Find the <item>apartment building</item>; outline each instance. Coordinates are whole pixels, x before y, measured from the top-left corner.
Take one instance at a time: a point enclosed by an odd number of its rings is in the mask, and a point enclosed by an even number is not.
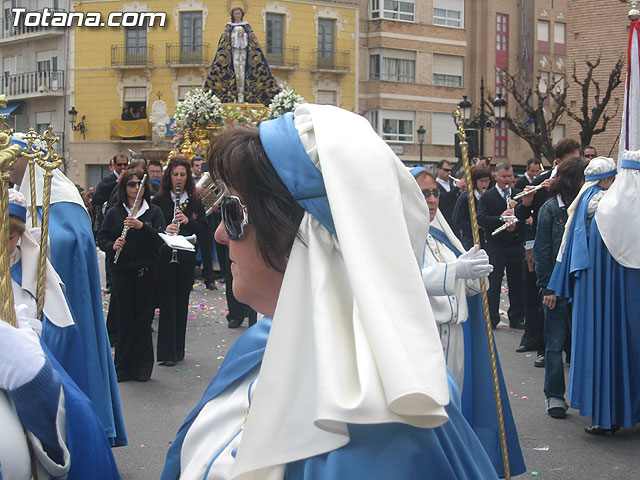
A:
[[[207,75],[221,35],[230,17],[231,6],[241,6],[245,12],[245,19],[256,34],[274,75],[279,82],[287,82],[309,102],[338,105],[349,110],[356,110],[358,3],[347,0],[308,3],[303,1],[206,1],[188,0],[177,2],[158,0],[151,2],[96,1],[74,2],[75,12],[100,12],[104,19],[112,12],[166,12],[165,27],[140,26],[103,28],[74,28],[70,42],[70,101],[80,117],[85,116],[86,133],[84,137],[76,132],[70,146],[70,154],[75,166],[68,175],[80,185],[95,185],[102,176],[110,158],[116,153],[131,150],[144,153],[152,149],[150,140],[144,137],[135,139],[114,136],[110,126],[112,120],[120,120],[123,107],[138,109],[143,106],[150,112],[154,101],[161,99],[166,103],[169,115],[173,115],[176,105],[191,88],[202,86]]]

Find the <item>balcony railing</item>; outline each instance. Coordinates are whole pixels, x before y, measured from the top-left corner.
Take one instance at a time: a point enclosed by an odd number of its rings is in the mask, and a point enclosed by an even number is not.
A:
[[[64,71],[35,71],[11,75],[6,75],[0,78],[0,94],[4,94],[8,96],[14,96],[39,93],[44,94],[53,91],[64,91],[65,87],[64,80]]]
[[[350,51],[345,50],[341,51],[334,51],[312,50],[313,58],[313,68],[319,70],[341,70],[348,71],[350,68]]]
[[[0,18],[0,38],[6,38],[26,34],[48,32],[64,32],[64,27],[44,26],[25,26],[23,21],[25,14],[23,11],[20,24],[14,27],[13,25],[15,16],[11,14]],[[47,10],[52,13],[63,12],[66,10],[60,9],[48,8]],[[39,12],[42,13],[43,9]]]
[[[283,47],[280,52],[276,53],[265,53],[266,58],[270,66],[280,66],[295,67],[299,65],[299,48],[297,45],[292,47]]]
[[[207,43],[191,45],[191,44],[184,45],[179,43],[166,43],[166,64],[171,65],[185,65],[189,64],[196,65],[208,65],[211,60],[209,56],[209,44]]]
[[[111,45],[111,66],[142,66],[153,65],[153,46],[149,45],[143,46]]]

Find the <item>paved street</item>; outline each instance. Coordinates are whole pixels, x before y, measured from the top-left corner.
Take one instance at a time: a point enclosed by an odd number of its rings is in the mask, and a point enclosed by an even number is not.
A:
[[[155,366],[151,381],[147,383],[127,382],[119,384],[130,446],[113,449],[123,479],[131,480],[159,479],[167,449],[183,420],[199,400],[210,380],[214,376],[230,346],[247,327],[231,330],[226,327],[225,315],[224,284],[219,285],[219,291],[209,291],[198,281],[192,294],[187,330],[187,351],[185,360],[176,367]],[[566,420],[554,420],[544,413],[543,369],[532,367],[535,355],[515,353],[521,333],[502,326],[497,329],[495,335],[528,472],[517,478],[535,477],[546,479],[571,480],[598,479],[640,479],[640,427],[622,430],[613,437],[596,437],[587,435],[583,430],[591,422],[570,409]]]

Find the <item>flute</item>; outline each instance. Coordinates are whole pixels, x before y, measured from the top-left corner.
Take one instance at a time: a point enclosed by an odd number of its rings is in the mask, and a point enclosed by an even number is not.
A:
[[[145,189],[145,184],[147,177],[145,173],[141,181],[140,187],[136,196],[133,206],[131,210],[132,214],[134,214],[140,202],[143,193]],[[125,225],[121,233],[120,238],[125,239],[128,233],[129,227]],[[117,249],[114,258],[114,264],[117,263],[122,250],[122,247]]]
[[[500,219],[506,222],[505,223],[493,231],[491,235],[494,236],[503,231],[516,224],[520,220],[514,216],[505,217],[507,216],[501,216]],[[510,206],[511,196],[507,195],[506,200],[506,205],[507,209],[513,208]]]
[[[526,191],[523,190],[523,191],[517,194],[513,197],[514,200],[518,200],[526,195],[533,193],[545,187],[541,184],[539,185],[538,185],[533,188]]]

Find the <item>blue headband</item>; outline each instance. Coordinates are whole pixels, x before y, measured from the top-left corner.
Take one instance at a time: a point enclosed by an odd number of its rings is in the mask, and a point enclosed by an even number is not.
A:
[[[640,170],[640,162],[634,160],[626,159],[622,159],[621,162],[621,168],[631,169]]]
[[[315,217],[319,222],[333,233],[336,233],[322,174],[308,156],[300,140],[298,132],[294,126],[294,114],[290,112],[275,119],[262,122],[259,128],[260,140],[267,156],[280,178],[299,205]]]
[[[25,207],[19,204],[13,202],[9,202],[9,215],[11,216],[15,216],[21,218],[23,222],[26,222],[26,215],[27,211]]]
[[[605,172],[595,174],[591,174],[584,177],[586,182],[595,181],[607,178],[614,176],[617,172],[616,168],[612,169],[612,170]]]
[[[44,153],[46,153],[46,151],[41,148],[34,146],[32,150],[28,148],[28,144],[26,141],[16,138],[12,136],[10,139],[10,145],[16,145],[20,147],[22,149],[29,152],[34,153],[40,151]]]
[[[412,174],[414,178],[421,173],[426,171],[426,168],[419,166],[417,166],[410,169],[410,173]]]

